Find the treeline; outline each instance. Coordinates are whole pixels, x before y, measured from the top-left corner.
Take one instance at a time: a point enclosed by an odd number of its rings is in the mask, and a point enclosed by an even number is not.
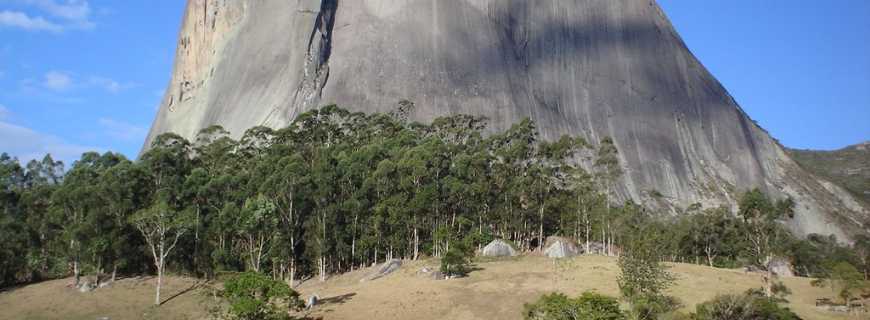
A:
[[[456,241],[481,246],[495,238],[510,240],[523,250],[539,249],[548,235],[576,238],[587,250],[618,255],[620,246],[641,231],[652,234],[668,260],[726,266],[763,263],[774,255],[790,258],[805,275],[824,271],[829,260],[846,261],[867,271],[867,252],[839,246],[835,239],[814,236],[802,241],[791,237],[781,226],[789,211],[787,203],[774,201],[756,191],[746,193],[739,217],[724,209],[688,208],[690,214],[675,216],[652,213],[633,203],[616,206],[615,185],[621,174],[618,151],[609,138],[593,143],[567,136],[552,142],[540,140],[533,121],[525,120],[502,132],[487,132],[484,118],[462,115],[440,118],[428,125],[408,121],[406,116],[413,104],[403,103],[391,114],[361,114],[330,106],[300,115],[289,127],[278,130],[255,126],[236,141],[221,127],[204,128],[191,142],[173,133],[162,134],[136,162],[114,153],[86,153],[67,170],[49,156],[23,166],[4,154],[0,160],[0,286],[79,274],[163,274],[164,270],[211,278],[223,271],[254,271],[285,280],[328,276],[392,258],[416,259],[421,256],[443,256]]]

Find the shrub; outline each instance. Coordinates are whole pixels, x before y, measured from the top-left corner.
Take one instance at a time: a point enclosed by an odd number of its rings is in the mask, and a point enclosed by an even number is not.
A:
[[[742,295],[722,295],[710,301],[700,304],[696,306],[696,313],[692,315],[692,320],[754,320],[758,319],[773,320],[800,320],[800,318],[789,309],[781,306],[775,300],[764,297],[754,292],[750,291]]]
[[[230,318],[243,320],[278,319],[290,319],[289,312],[301,310],[303,303],[299,298],[299,294],[282,281],[275,280],[265,275],[253,272],[245,272],[225,282],[223,296],[230,302],[229,313]]]
[[[619,288],[623,299],[631,304],[633,317],[639,319],[655,319],[660,315],[670,312],[678,308],[680,304],[675,298],[666,295],[665,291],[676,281],[674,275],[667,271],[667,267],[660,262],[659,251],[647,242],[637,241],[628,248],[624,255],[620,256],[618,263],[620,270],[618,281]]]
[[[618,301],[614,298],[590,292],[586,292],[579,297],[572,299],[561,293],[553,293],[542,296],[538,301],[532,304],[525,304],[524,319],[531,320],[567,320],[582,319],[587,320],[620,320],[625,318],[619,307]]]
[[[467,249],[464,243],[457,242],[450,248],[441,260],[441,264],[440,271],[446,276],[466,276],[470,270],[471,257],[473,252]]]

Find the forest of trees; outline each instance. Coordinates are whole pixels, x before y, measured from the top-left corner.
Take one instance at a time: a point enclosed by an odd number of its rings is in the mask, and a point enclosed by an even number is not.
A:
[[[393,258],[416,259],[422,256],[443,256],[457,240],[480,247],[495,238],[506,239],[527,251],[539,249],[548,235],[576,238],[582,245],[598,244],[604,254],[618,254],[621,244],[641,232],[657,245],[667,260],[727,267],[763,263],[772,256],[788,257],[802,275],[823,275],[833,262],[847,262],[867,274],[870,241],[861,237],[854,248],[840,246],[836,239],[814,235],[801,241],[789,235],[781,222],[789,218],[790,201],[774,201],[755,189],[744,194],[738,216],[727,209],[686,208],[684,214],[656,213],[632,203],[618,204],[616,186],[621,174],[618,151],[610,138],[592,142],[567,136],[551,142],[540,140],[533,121],[525,120],[500,133],[487,130],[485,119],[464,115],[440,118],[427,125],[406,120],[411,103],[403,103],[391,114],[361,114],[330,106],[301,115],[289,127],[278,130],[255,126],[236,141],[221,127],[204,128],[191,142],[171,132],[157,137],[151,147],[134,162],[117,153],[86,153],[69,168],[49,157],[23,165],[4,154],[0,159],[0,287],[72,275],[117,275],[178,273],[211,279],[222,272],[253,271],[286,281],[329,276]]]

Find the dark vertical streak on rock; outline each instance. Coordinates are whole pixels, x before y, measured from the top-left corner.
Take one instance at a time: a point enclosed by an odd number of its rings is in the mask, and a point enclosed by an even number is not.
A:
[[[329,60],[332,52],[332,38],[336,15],[338,8],[338,0],[322,0],[320,4],[320,8],[315,19],[313,28],[306,47],[307,48],[303,71],[303,77],[294,95],[293,102],[293,106],[296,112],[303,111],[316,105],[319,101],[322,94],[322,90],[326,83],[329,77]]]

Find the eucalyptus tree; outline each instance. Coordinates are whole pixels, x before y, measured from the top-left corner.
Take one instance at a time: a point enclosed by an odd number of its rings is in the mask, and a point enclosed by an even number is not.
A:
[[[151,183],[151,193],[146,207],[138,211],[129,218],[130,223],[139,230],[148,246],[158,275],[155,299],[155,304],[159,306],[163,276],[168,259],[181,238],[188,233],[193,226],[194,215],[188,203],[184,197],[183,184],[190,170],[191,165],[190,156],[190,142],[175,134],[167,133],[157,137],[151,147],[140,159],[145,171],[149,173],[148,179]]]
[[[237,230],[240,240],[241,245],[244,250],[249,270],[260,272],[263,261],[270,253],[273,247],[277,245],[276,241],[276,237],[279,227],[280,219],[277,213],[277,206],[262,194],[247,200],[242,210],[238,222]]]
[[[99,214],[100,200],[94,195],[98,194],[100,172],[102,164],[99,153],[90,152],[82,155],[81,159],[75,162],[66,176],[62,185],[52,194],[53,214],[53,223],[59,227],[61,237],[68,244],[65,252],[73,267],[73,274],[75,278],[75,285],[79,285],[82,265],[82,255],[89,249],[88,245],[99,246],[103,245],[98,241],[87,242],[91,240],[98,240],[93,229],[88,229],[94,225],[88,223],[96,221],[95,216]]]
[[[119,163],[103,171],[99,179],[98,196],[107,214],[104,218],[111,222],[111,226],[106,235],[108,242],[108,247],[105,253],[111,261],[112,267],[112,281],[115,280],[118,270],[129,265],[130,260],[135,260],[137,256],[135,243],[141,242],[128,222],[129,218],[137,209],[147,205],[148,197],[148,175],[140,165],[129,161],[119,155]]]
[[[578,164],[574,159],[580,150],[588,146],[583,138],[574,138],[563,136],[558,140],[551,142],[539,142],[536,153],[533,157],[534,161],[531,165],[530,173],[532,185],[535,191],[533,195],[537,198],[539,215],[538,248],[544,250],[544,237],[545,210],[550,209],[562,210],[565,206],[547,202],[557,199],[559,195],[571,190],[571,174],[575,172]],[[553,216],[561,216],[562,212],[558,212]]]
[[[782,253],[786,232],[780,223],[794,216],[794,201],[790,198],[774,201],[758,189],[754,189],[743,194],[739,200],[739,214],[743,219],[747,229],[745,233],[749,246],[747,254],[753,262],[766,271],[766,275],[763,280],[765,294],[769,297],[773,294],[773,274],[768,265],[775,255]]]
[[[20,279],[20,274],[27,271],[26,249],[28,248],[27,229],[21,221],[21,194],[23,190],[26,172],[17,159],[11,157],[4,152],[0,157],[0,288],[17,283]]]
[[[611,204],[615,198],[614,189],[617,181],[623,173],[619,160],[619,152],[612,138],[606,137],[601,140],[598,147],[596,158],[594,164],[596,171],[596,177],[600,184],[604,185],[605,194],[606,200],[605,204],[606,212],[601,216],[602,222],[602,243],[608,255],[613,255],[613,230],[611,222]]]

